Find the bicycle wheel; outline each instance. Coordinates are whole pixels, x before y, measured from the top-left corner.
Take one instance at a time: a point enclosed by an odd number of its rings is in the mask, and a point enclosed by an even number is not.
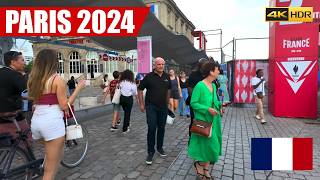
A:
[[[88,149],[88,142],[89,136],[88,138],[88,133],[84,126],[82,126],[83,134],[83,138],[74,140],[69,140],[65,142],[64,152],[64,156],[61,162],[62,165],[70,168],[78,166],[84,159],[87,153]]]
[[[31,161],[31,160],[27,153],[22,148],[18,147],[17,148],[12,160],[12,161],[9,165],[5,163],[7,163],[11,162],[6,160],[8,159],[11,149],[11,147],[10,146],[6,146],[4,147],[0,147],[0,173],[2,174],[5,167],[9,167],[9,172],[7,173],[11,174],[7,177],[2,178],[2,180],[31,180],[32,178],[32,171],[31,169],[27,169],[17,172],[13,173],[13,169],[14,170],[19,167],[24,165]],[[1,176],[0,178],[1,180]]]

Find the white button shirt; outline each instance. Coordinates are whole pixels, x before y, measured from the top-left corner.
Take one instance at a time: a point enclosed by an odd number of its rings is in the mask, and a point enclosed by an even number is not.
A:
[[[129,97],[127,96],[133,96],[137,95],[137,87],[135,83],[131,82],[125,80],[125,81],[120,82],[119,86],[120,86],[121,95]]]

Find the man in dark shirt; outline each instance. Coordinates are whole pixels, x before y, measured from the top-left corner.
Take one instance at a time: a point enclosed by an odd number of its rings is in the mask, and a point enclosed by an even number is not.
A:
[[[21,110],[22,104],[22,99],[21,94],[26,88],[26,80],[20,72],[24,71],[25,64],[24,59],[21,52],[11,51],[4,54],[4,59],[5,67],[1,68],[0,70],[0,124],[1,122],[0,132],[4,131],[8,132],[12,131],[15,132],[15,126],[11,127],[13,123],[1,119],[1,117],[5,117],[10,115],[18,116],[15,118],[19,121],[24,119],[21,113],[16,113]]]
[[[168,74],[164,72],[164,68],[165,62],[162,58],[158,57],[155,61],[155,68],[152,73],[147,74],[141,82],[138,88],[138,94],[140,106],[140,110],[143,112],[146,110],[148,129],[147,139],[148,145],[148,155],[146,161],[147,165],[151,165],[155,151],[154,147],[155,145],[155,135],[157,132],[157,152],[163,157],[167,156],[163,149],[163,142],[165,131],[166,120],[168,111],[168,104],[170,95],[170,91],[171,87],[170,80]],[[143,89],[147,89],[145,103],[145,105],[143,99]]]
[[[75,76],[71,76],[71,78],[67,83],[69,91],[70,97],[72,95],[76,87],[77,82],[76,81],[74,77]]]
[[[26,88],[26,81],[22,74],[19,72],[24,71],[24,59],[21,53],[22,52],[11,51],[6,53],[5,52],[4,57],[5,67],[1,68],[0,71],[0,113],[9,112],[13,112],[17,110],[21,109],[22,103],[21,94]]]

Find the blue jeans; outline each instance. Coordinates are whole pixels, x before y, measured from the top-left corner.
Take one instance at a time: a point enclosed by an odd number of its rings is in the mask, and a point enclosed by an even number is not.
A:
[[[164,138],[166,121],[167,117],[168,109],[167,107],[163,108],[159,108],[152,104],[147,104],[146,107],[146,112],[148,128],[147,139],[148,149],[148,153],[150,154],[154,154],[155,152],[154,145],[155,147],[155,137],[157,133],[157,149],[162,149],[163,147]]]
[[[188,96],[188,92],[187,88],[183,88],[182,91],[182,98],[180,98],[179,103],[179,111],[180,115],[187,116],[185,115],[190,115],[190,111],[189,106],[186,105],[185,102]]]

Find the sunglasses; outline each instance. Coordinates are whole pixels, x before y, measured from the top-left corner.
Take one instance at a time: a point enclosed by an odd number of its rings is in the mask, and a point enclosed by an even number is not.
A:
[[[23,54],[21,52],[13,51],[9,51],[7,54],[13,58],[17,58],[15,57],[19,56]]]

